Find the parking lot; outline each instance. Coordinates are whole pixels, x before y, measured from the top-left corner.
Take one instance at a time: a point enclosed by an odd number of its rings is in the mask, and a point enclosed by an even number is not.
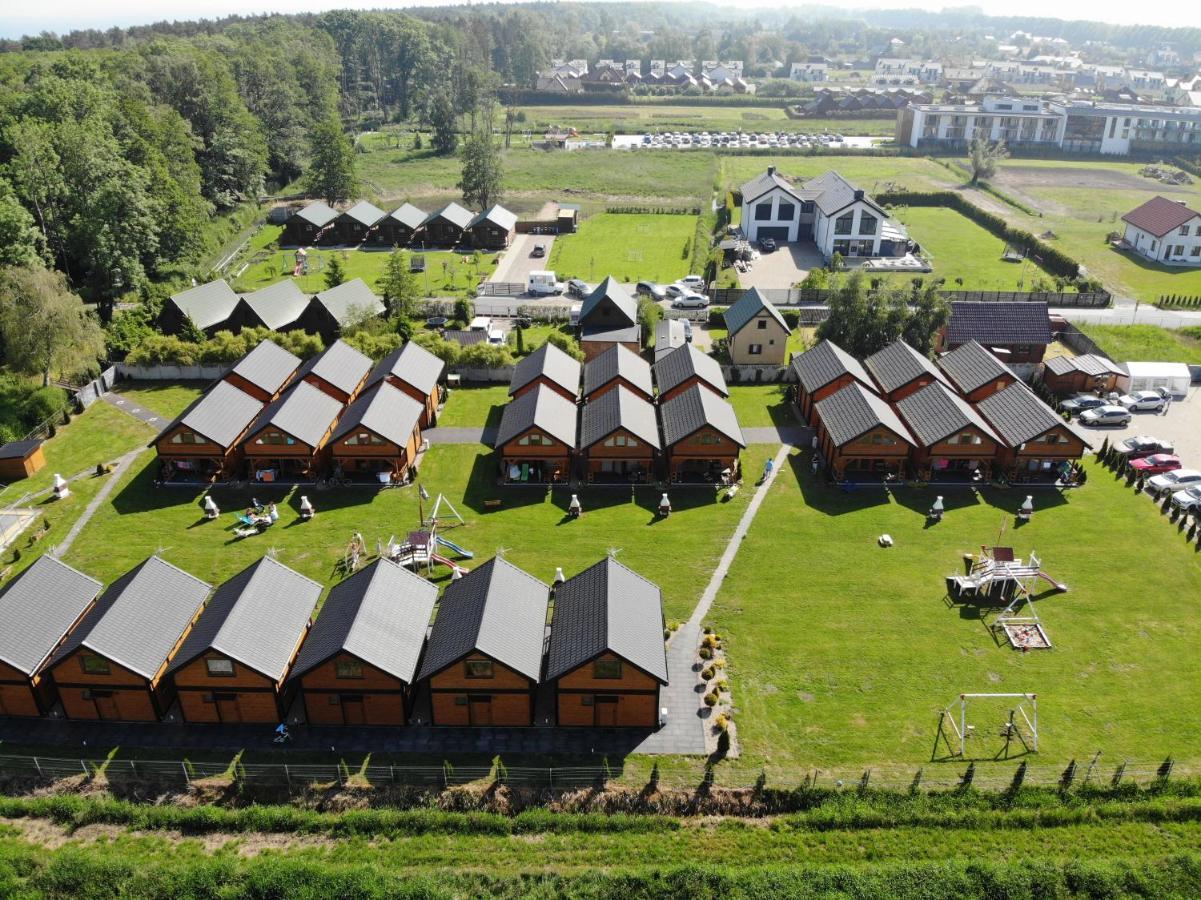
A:
[[[551,235],[517,234],[488,279],[493,282],[510,282],[526,284],[531,271],[546,269],[555,237]],[[546,249],[546,255],[542,257],[531,257],[531,252],[536,244],[543,244]]]
[[[760,254],[759,258],[752,261],[750,271],[738,273],[739,283],[745,290],[753,287],[774,289],[791,287],[804,279],[811,269],[823,266],[823,259],[815,244],[810,241],[801,241],[794,243],[781,243],[775,251]]]
[[[1094,450],[1098,449],[1107,437],[1111,445],[1136,435],[1146,435],[1163,439],[1173,444],[1185,468],[1201,468],[1201,386],[1194,385],[1184,399],[1175,398],[1165,413],[1133,412],[1130,424],[1122,428],[1108,427],[1091,427],[1078,423],[1081,431],[1093,438]]]

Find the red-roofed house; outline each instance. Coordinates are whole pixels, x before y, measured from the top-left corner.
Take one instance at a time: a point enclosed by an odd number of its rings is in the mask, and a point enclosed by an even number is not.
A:
[[[1125,223],[1124,239],[1131,249],[1147,258],[1163,264],[1201,266],[1201,215],[1181,202],[1157,196],[1121,217]]]

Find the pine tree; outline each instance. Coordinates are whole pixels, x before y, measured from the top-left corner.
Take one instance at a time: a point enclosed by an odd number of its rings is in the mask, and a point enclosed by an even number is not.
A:
[[[327,289],[331,289],[341,284],[345,281],[345,269],[339,256],[332,255],[326,267],[324,275],[324,281]]]
[[[384,272],[376,282],[389,316],[407,319],[411,316],[420,290],[415,274],[411,270],[409,255],[405,250],[395,250],[389,257]]]

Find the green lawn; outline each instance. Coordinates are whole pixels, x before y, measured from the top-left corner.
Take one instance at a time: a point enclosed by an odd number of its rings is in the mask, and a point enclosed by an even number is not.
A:
[[[131,402],[144,407],[166,419],[173,420],[201,395],[208,386],[210,382],[126,381],[117,385],[117,392]]]
[[[1150,325],[1108,325],[1080,324],[1079,329],[1099,344],[1116,361],[1151,361],[1182,362],[1201,366],[1201,329],[1172,330]]]
[[[934,489],[900,489],[892,500],[881,489],[864,488],[849,494],[817,482],[809,471],[808,456],[797,453],[772,487],[708,617],[728,639],[728,655],[743,755],[734,766],[793,774],[799,769],[868,766],[879,772],[923,766],[932,778],[941,767],[931,761],[940,712],[962,692],[1038,692],[1042,752],[1033,762],[1050,765],[1089,759],[1099,749],[1109,765],[1121,760],[1195,759],[1201,752],[1201,721],[1191,711],[1196,685],[1195,650],[1201,635],[1195,600],[1201,593],[1201,571],[1196,554],[1150,501],[1135,496],[1103,468],[1091,464],[1088,485],[1061,498],[1054,492],[1036,492],[1034,520],[1017,531],[1012,524],[1023,490],[986,490],[981,501],[962,489],[947,488],[945,521],[926,528],[925,515]],[[1036,550],[1048,572],[1071,587],[1067,594],[1046,595],[1037,606],[1055,649],[1022,654],[996,642],[974,607],[950,608],[945,600],[944,576],[961,570],[962,555],[999,540],[1024,556]],[[978,755],[999,750],[998,728],[1008,709],[978,705]],[[882,550],[875,541],[882,532],[893,536],[896,546]],[[1153,566],[1136,562],[1151,548]]]
[[[699,597],[752,492],[743,491],[731,502],[716,502],[712,487],[673,491],[674,514],[661,522],[654,513],[660,494],[651,487],[638,490],[632,500],[629,489],[585,488],[579,492],[584,508],[583,519],[570,523],[565,514],[570,494],[565,487],[550,493],[530,488],[502,488],[495,486],[495,458],[490,450],[478,445],[444,445],[431,448],[421,469],[421,482],[432,497],[444,492],[468,522],[451,533],[452,540],[477,553],[469,569],[503,548],[509,560],[548,582],[559,565],[568,573],[579,571],[615,547],[621,560],[662,586],[668,618],[685,618]],[[414,488],[377,491],[363,487],[326,490],[304,489],[318,511],[312,522],[300,524],[297,511],[301,491],[257,485],[242,492],[215,490],[213,495],[224,514],[216,523],[201,520],[198,491],[155,488],[152,483],[158,465],[149,453],[101,507],[65,559],[95,577],[110,581],[161,547],[166,559],[212,582],[229,577],[274,547],[280,561],[321,582],[332,583],[352,532],[362,532],[370,549],[391,536],[403,535],[418,524],[418,496]],[[281,502],[282,520],[271,532],[241,541],[232,535],[235,513],[246,507],[251,496]],[[756,445],[744,453],[746,472],[758,472],[772,447]],[[502,510],[485,511],[484,499],[504,498]],[[444,570],[434,573],[443,581],[449,574]]]
[[[722,157],[721,162],[720,183],[728,189],[734,189],[763,172],[770,165],[776,165],[780,174],[795,181],[810,179],[833,169],[872,195],[893,188],[916,190],[944,190],[961,184],[964,180],[930,159],[911,157],[873,157],[857,155],[794,156],[783,154],[775,157],[764,155]]]
[[[710,106],[672,105],[668,102],[609,106],[571,105],[530,106],[521,108],[527,118],[521,129],[534,131],[536,140],[549,129],[574,127],[586,136],[611,132],[626,133],[665,131],[742,131],[801,132],[812,133],[835,132],[847,135],[891,135],[895,133],[896,116],[883,116],[877,119],[790,119],[782,106],[750,107],[716,104]]]
[[[691,244],[696,228],[696,218],[689,215],[598,214],[582,221],[576,234],[557,237],[553,246],[548,267],[561,279],[579,277],[595,283],[610,274],[624,282],[633,282],[644,279],[669,283],[689,273]]]
[[[763,384],[761,385],[731,385],[729,400],[734,409],[741,427],[745,428],[778,425],[799,425],[786,396],[787,384]]]
[[[508,385],[489,385],[482,387],[469,386],[452,389],[446,404],[439,417],[438,422],[439,427],[481,427],[498,425],[504,404],[508,402]]]

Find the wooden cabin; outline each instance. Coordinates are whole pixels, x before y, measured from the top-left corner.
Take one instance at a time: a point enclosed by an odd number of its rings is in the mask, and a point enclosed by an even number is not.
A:
[[[435,426],[441,398],[440,384],[445,368],[444,361],[418,344],[410,340],[404,346],[389,354],[377,364],[366,382],[366,387],[370,387],[384,380],[421,404],[420,428]]]
[[[422,243],[428,246],[454,248],[462,242],[474,218],[473,213],[452,202],[432,213],[421,225]]]
[[[414,466],[421,443],[420,422],[424,406],[385,380],[367,390],[349,407],[339,421],[330,442],[330,451],[335,469],[345,477],[381,484],[399,484],[409,479],[410,468]]]
[[[689,343],[671,352],[655,363],[653,369],[660,405],[697,386],[721,399],[728,398],[729,391],[719,363],[712,357],[697,349]]]
[[[324,202],[319,200],[310,203],[293,213],[286,221],[279,240],[280,246],[302,246],[332,242],[332,225],[338,216],[338,212]]]
[[[540,387],[546,388],[574,404],[579,394],[581,370],[580,363],[555,345],[547,342],[516,363],[510,383],[509,397],[515,399]]]
[[[157,321],[158,329],[167,335],[180,335],[191,325],[209,337],[216,332],[229,327],[229,322],[240,299],[224,280],[220,279],[194,287],[173,295],[165,301]]]
[[[1118,364],[1101,354],[1084,354],[1076,357],[1056,356],[1045,360],[1042,372],[1042,381],[1056,396],[1067,397],[1080,393],[1094,392],[1104,394],[1119,390],[1119,379],[1128,378],[1126,371]]]
[[[976,405],[977,410],[993,428],[1004,443],[997,456],[997,470],[1011,481],[1056,481],[1067,464],[1080,459],[1091,445],[1083,435],[1053,411],[1023,383],[1019,382],[986,398]]]
[[[1042,362],[1047,346],[1053,339],[1047,302],[980,302],[952,301],[950,320],[940,333],[939,351],[951,351],[970,341],[976,341],[1007,364]]]
[[[297,326],[309,334],[319,335],[328,346],[342,333],[343,328],[359,324],[368,319],[383,316],[386,312],[384,304],[359,277],[314,295],[297,321]]]
[[[546,386],[539,385],[531,391],[513,399],[504,409],[494,445],[499,457],[500,477],[503,483],[558,483],[569,479],[576,445],[578,406]]]
[[[891,407],[882,399],[855,381],[816,403],[813,408],[817,431],[818,449],[835,480],[903,477],[915,440]]]
[[[534,724],[534,691],[540,682],[550,587],[498,556],[448,585],[440,602],[418,678],[431,692],[432,724],[446,726],[526,726]]]
[[[404,247],[415,242],[418,238],[423,224],[428,219],[428,214],[409,203],[405,203],[379,221],[372,236],[374,243],[385,246]]]
[[[858,361],[832,341],[824,340],[793,359],[791,369],[797,384],[796,393],[796,403],[804,421],[814,425],[813,410],[816,403],[852,383],[857,383],[870,390],[876,389],[872,378]]]
[[[310,297],[303,293],[296,281],[290,278],[285,278],[279,281],[248,294],[243,295],[227,322],[228,329],[236,333],[246,328],[266,328],[273,331],[282,332],[302,329],[299,321],[310,301]]]
[[[218,587],[168,667],[184,721],[206,723],[277,723],[283,721],[286,712],[282,698],[284,679],[309,626],[324,586],[303,576],[268,556],[254,563]]]
[[[167,664],[190,631],[212,587],[154,555],[110,585],[54,654],[47,667],[68,718],[137,721],[158,721],[168,712],[176,697],[172,680],[166,676]]]
[[[242,458],[242,440],[248,429],[265,408],[263,403],[227,381],[220,381],[198,398],[175,420],[166,427],[154,442],[161,466],[160,481],[201,482],[224,481],[237,475]]]
[[[638,321],[638,303],[625,288],[611,276],[607,276],[583,301],[579,317],[579,339],[586,361],[593,359],[617,345],[622,345],[636,354],[641,351],[641,327]]]
[[[580,412],[579,458],[582,478],[589,482],[644,483],[653,479],[659,467],[660,445],[659,429],[654,404],[619,384],[583,406]]]
[[[776,307],[765,299],[757,288],[751,288],[742,295],[724,314],[730,360],[735,365],[768,365],[783,366],[787,361],[787,345],[792,330]]]
[[[248,478],[259,482],[314,481],[325,468],[328,442],[343,408],[342,403],[307,382],[299,382],[265,408],[248,429],[241,443]]]
[[[1003,445],[1000,437],[976,410],[955,392],[940,382],[934,382],[901,399],[894,407],[916,442],[910,457],[911,469],[920,480],[987,481],[991,476],[993,463]]]
[[[299,691],[308,724],[314,725],[405,725],[409,716],[412,689],[430,621],[438,596],[438,587],[386,559],[378,559],[332,587],[297,656],[288,679],[288,696]]]
[[[9,483],[29,477],[45,467],[46,461],[43,453],[41,440],[31,440],[27,441],[13,441],[0,446],[0,482]]]
[[[950,383],[939,369],[926,357],[902,341],[895,341],[864,360],[863,365],[875,382],[878,394],[888,402],[894,403],[936,381],[950,387]]]
[[[337,243],[355,246],[372,242],[374,231],[379,222],[386,217],[386,213],[368,201],[360,200],[333,220],[331,230],[335,236]]]
[[[968,341],[957,348],[939,357],[936,363],[958,392],[971,403],[976,403],[1020,380],[1011,369],[976,341]]]
[[[500,205],[494,205],[473,218],[468,227],[472,246],[478,250],[490,251],[503,250],[510,245],[516,232],[517,216]]]
[[[297,381],[307,382],[341,403],[349,403],[358,395],[372,369],[372,360],[340,339],[331,344],[322,352],[301,365],[296,377]]]
[[[554,593],[554,611],[548,650],[546,681],[554,683],[558,726],[655,728],[658,724],[660,689],[669,683],[664,638],[665,627],[660,588],[610,557],[559,584]]]
[[[45,676],[44,667],[66,636],[92,607],[103,588],[102,583],[79,572],[52,556],[44,554],[8,584],[0,595],[0,716],[39,716],[48,714],[57,698],[52,680]]]
[[[621,345],[616,345],[585,364],[583,372],[584,378],[583,399],[589,402],[597,399],[607,392],[619,386],[649,402],[654,401],[654,393],[651,366],[638,354]]]
[[[659,412],[664,453],[668,478],[674,483],[735,481],[740,475],[740,451],[747,446],[732,406],[722,397],[697,383],[665,402],[660,401]]]
[[[276,399],[301,366],[301,359],[269,340],[264,340],[240,360],[223,376],[223,380],[265,404]]]

